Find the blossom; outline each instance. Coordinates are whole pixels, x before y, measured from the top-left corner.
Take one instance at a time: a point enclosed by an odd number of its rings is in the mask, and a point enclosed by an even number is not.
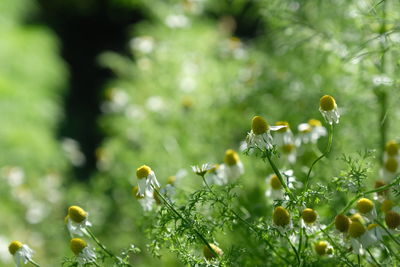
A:
[[[387,225],[389,229],[393,230],[397,229],[400,225],[400,214],[394,211],[387,211],[385,215],[385,219],[386,225]]]
[[[284,126],[284,127],[276,131],[274,137],[275,144],[279,146],[283,146],[287,144],[293,144],[294,142],[294,137],[289,124],[287,121],[279,121],[274,124],[277,126]]]
[[[348,231],[349,227],[349,226],[351,222],[350,218],[343,214],[340,214],[335,217],[335,225],[336,229],[340,232],[345,233]]]
[[[271,149],[273,146],[273,139],[270,133],[270,131],[276,131],[280,129],[287,127],[285,126],[269,126],[267,122],[263,117],[259,116],[254,116],[252,120],[252,128],[251,130],[246,137],[247,149],[257,148],[262,150],[267,149]]]
[[[277,175],[276,174],[272,174],[267,177],[266,181],[269,186],[265,193],[266,196],[273,199],[273,200],[282,199],[284,198],[284,189]],[[293,176],[293,170],[289,170],[282,172],[286,179],[286,183],[289,188],[290,189],[294,189],[294,185],[297,183],[296,180],[295,176]]]
[[[335,99],[331,96],[329,95],[325,95],[321,97],[320,102],[320,107],[319,109],[326,122],[332,125],[334,123],[338,124],[339,122],[340,115],[338,111]]]
[[[314,247],[315,251],[318,255],[323,256],[327,254],[331,254],[333,250],[333,249],[328,242],[324,241],[320,241],[316,243],[315,243]]]
[[[213,164],[211,169],[208,170],[206,180],[208,184],[224,185],[228,183],[228,180],[226,175],[224,175],[224,171],[219,164]]]
[[[204,177],[205,174],[211,169],[212,169],[212,165],[208,163],[206,163],[201,165],[197,165],[191,166],[193,172],[198,175],[202,177]]]
[[[370,220],[374,220],[376,217],[376,212],[374,207],[374,203],[370,200],[366,198],[362,198],[358,200],[356,206],[357,210],[364,216],[368,218]]]
[[[302,221],[302,225],[305,227],[306,231],[310,234],[314,232],[320,228],[320,226],[317,222],[318,215],[316,211],[310,208],[307,208],[303,210],[301,214]]]
[[[139,190],[138,191],[138,195],[143,196],[145,195],[146,191],[150,191],[153,192],[153,187],[159,188],[161,186],[160,185],[154,173],[149,166],[144,165],[136,169],[136,174],[138,181],[138,186]]]
[[[86,231],[86,227],[91,226],[91,224],[88,219],[88,213],[80,207],[78,206],[70,206],[68,210],[68,214],[65,219],[67,226],[71,236],[72,237],[76,235],[78,236],[82,236]]]
[[[285,208],[281,206],[278,206],[274,209],[273,214],[273,221],[276,226],[281,230],[286,230],[288,226],[289,228],[291,225],[291,220],[289,212]]]
[[[229,149],[225,151],[224,162],[220,167],[221,176],[224,177],[221,179],[228,180],[232,180],[236,179],[244,173],[244,168],[242,163],[236,151],[232,150],[233,149]]]
[[[33,250],[29,248],[29,246],[18,241],[12,241],[9,245],[8,249],[9,249],[10,254],[13,255],[16,266],[19,267],[23,264],[22,263],[26,264],[31,261],[32,261]]]
[[[134,186],[132,189],[132,193],[134,196],[139,202],[144,211],[151,211],[155,202],[155,200],[153,197],[152,191],[146,190],[144,195],[142,196],[138,194],[138,190],[139,190],[138,186]]]
[[[83,266],[88,263],[93,262],[96,260],[96,255],[94,252],[83,239],[77,238],[73,238],[70,242],[70,247],[72,251],[75,255],[78,262],[80,266]]]
[[[307,123],[302,123],[298,125],[299,137],[301,143],[305,144],[310,143],[310,142],[315,144],[321,136],[326,136],[327,132],[326,128],[322,126],[321,122],[318,120],[314,119],[310,119]]]

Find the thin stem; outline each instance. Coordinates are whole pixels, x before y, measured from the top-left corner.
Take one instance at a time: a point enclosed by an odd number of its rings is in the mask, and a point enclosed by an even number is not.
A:
[[[391,248],[389,244],[385,244],[385,247],[389,250],[390,254],[388,255],[394,255],[397,260],[400,261],[399,255],[398,257],[397,254],[399,252],[394,252]]]
[[[374,221],[378,224],[378,225],[382,227],[389,236],[396,244],[400,246],[400,243],[390,232],[382,223],[377,220]]]
[[[276,166],[272,159],[269,151],[267,151],[266,155],[270,165],[277,176],[280,182],[284,188],[284,189],[288,195],[289,195],[290,199],[294,199],[294,195],[293,194],[282,177],[282,175],[279,170]]]
[[[95,266],[100,267],[100,265],[99,265],[94,261],[92,262],[90,263],[93,263]]]
[[[157,194],[163,201],[171,211],[172,211],[183,221],[189,226],[191,226],[191,227],[193,231],[199,238],[208,248],[213,254],[214,256],[218,258],[219,256],[210,245],[210,244],[206,239],[198,230],[193,227],[191,223],[178,212],[164,197],[153,185],[152,187]]]
[[[31,259],[28,259],[28,262],[32,264],[32,265],[36,267],[40,267],[40,265]]]
[[[361,266],[361,258],[359,254],[358,253],[357,258],[358,266],[362,267]]]
[[[97,245],[111,257],[116,258],[114,254],[107,249],[97,238],[87,226],[86,228],[85,228],[90,237],[94,240]]]
[[[366,250],[370,256],[373,261],[374,261],[377,266],[381,266],[382,265],[378,262],[370,251],[371,250],[367,249]]]
[[[210,193],[212,193],[218,202],[222,204],[225,208],[229,209],[240,221],[247,225],[249,229],[250,229],[258,236],[260,236],[258,232],[254,227],[253,225],[252,225],[244,219],[233,210],[229,208],[227,204],[220,199],[211,188],[207,182],[204,176],[202,176],[203,181]],[[276,255],[287,263],[289,264],[290,263],[288,260],[278,253],[274,247],[268,240],[261,238],[261,239],[265,241],[270,248]]]
[[[330,153],[333,141],[334,124],[330,124],[330,129],[329,133],[328,142],[325,152],[320,156],[316,159],[314,161],[311,165],[309,171],[308,171],[305,183],[304,192],[306,192],[308,188],[309,184],[310,176],[313,168],[319,160],[320,160],[325,157]]]
[[[290,240],[286,232],[285,235],[283,236],[285,236],[287,240],[294,252],[296,256],[297,260],[300,265],[301,261],[301,260],[297,250]]]
[[[330,236],[330,235],[321,228],[320,227],[320,231],[327,237],[329,241],[336,250],[339,251],[340,255],[345,259],[345,263],[350,266],[354,266],[353,265],[349,259],[346,256],[343,252],[340,246],[336,244],[336,243]],[[325,229],[326,231],[326,228]]]

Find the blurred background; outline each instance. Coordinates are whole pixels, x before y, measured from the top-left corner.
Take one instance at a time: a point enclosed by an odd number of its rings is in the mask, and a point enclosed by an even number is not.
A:
[[[398,78],[399,66],[399,2],[392,1],[227,0],[223,1],[201,0],[75,0],[71,1],[35,0],[0,0],[0,180],[0,266],[13,266],[7,247],[9,242],[16,239],[28,244],[36,251],[35,258],[45,266],[59,266],[64,256],[71,256],[64,218],[69,205],[79,205],[89,212],[94,232],[112,249],[117,251],[133,243],[143,251],[131,258],[135,266],[179,266],[176,257],[164,250],[162,259],[153,258],[145,248],[149,241],[144,232],[147,216],[131,192],[136,183],[135,169],[144,164],[151,166],[162,184],[183,169],[187,174],[179,185],[188,192],[201,186],[201,181],[190,173],[190,166],[206,162],[221,163],[226,149],[238,150],[250,127],[251,118],[256,114],[264,116],[270,124],[283,120],[290,122],[293,133],[298,134],[297,125],[313,118],[322,120],[318,110],[318,99],[325,94],[334,95],[343,117],[335,133],[335,144],[330,163],[321,163],[316,169],[325,170],[317,177],[322,181],[338,175],[343,164],[339,154],[374,149],[376,166],[369,179],[371,184],[376,177],[383,146],[387,140],[397,137],[400,126]],[[266,188],[265,177],[272,172],[263,163],[240,154],[246,172],[242,178],[243,190],[239,197],[240,202],[252,216],[270,216],[272,203],[263,195]],[[299,159],[296,166],[282,161],[282,168],[293,168],[301,178],[313,155]],[[246,237],[243,232],[241,237],[230,235],[220,242],[226,245]],[[338,194],[334,200],[339,207],[345,197]],[[324,148],[327,140],[321,139],[318,144],[319,150]]]

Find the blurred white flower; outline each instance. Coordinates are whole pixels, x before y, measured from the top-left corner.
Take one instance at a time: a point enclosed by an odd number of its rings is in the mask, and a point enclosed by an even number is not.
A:
[[[166,25],[171,28],[183,28],[188,27],[190,22],[188,18],[186,16],[179,14],[173,14],[175,15],[170,15],[166,17],[165,22]]]
[[[136,37],[131,40],[130,42],[130,46],[132,50],[135,50],[140,52],[144,54],[148,54],[152,52],[153,51],[155,46],[154,39],[152,36],[139,36],[141,37]]]
[[[33,251],[33,250],[29,248],[30,247],[18,241],[12,241],[9,246],[9,250],[10,254],[12,254],[17,267],[21,267],[22,263],[26,264],[30,261],[32,261]]]
[[[64,138],[61,142],[62,148],[66,156],[69,160],[74,166],[82,166],[86,161],[85,155],[81,152],[79,143],[76,141],[70,138]]]

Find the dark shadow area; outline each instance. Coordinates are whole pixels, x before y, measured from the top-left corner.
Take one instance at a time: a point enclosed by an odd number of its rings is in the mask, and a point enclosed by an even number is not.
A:
[[[86,158],[86,164],[81,167],[75,168],[74,173],[77,178],[81,180],[88,179],[96,167],[95,151],[102,139],[102,135],[97,126],[97,119],[100,114],[99,105],[101,98],[101,91],[104,85],[112,76],[111,72],[100,67],[97,62],[97,56],[102,52],[109,50],[124,54],[125,46],[128,41],[128,27],[142,19],[142,15],[137,8],[130,6],[120,6],[112,4],[112,0],[80,1],[68,1],[38,0],[41,11],[37,22],[46,24],[53,29],[60,39],[62,50],[62,56],[69,66],[69,88],[64,101],[65,118],[59,128],[59,136],[72,138],[78,141]]]

